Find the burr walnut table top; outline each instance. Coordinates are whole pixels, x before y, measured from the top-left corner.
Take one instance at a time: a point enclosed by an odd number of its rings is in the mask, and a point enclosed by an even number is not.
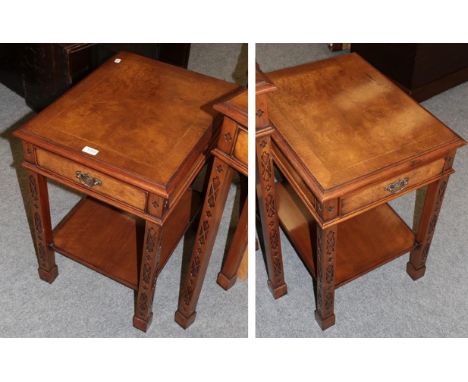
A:
[[[392,168],[409,169],[435,158],[464,144],[464,140],[404,93],[394,84],[356,54],[347,54],[326,60],[271,72],[268,76],[278,89],[268,95],[269,118],[277,130],[276,139],[278,144],[309,186],[320,199],[328,195],[340,193],[352,183],[356,189]]]
[[[164,195],[191,171],[195,163],[217,133],[214,127],[212,104],[235,89],[236,85],[122,51],[74,87],[58,100],[24,125],[16,134],[20,138],[35,145],[65,156],[102,171],[116,171],[123,177],[137,179],[149,190]],[[86,146],[100,151],[96,156],[86,154],[81,150]]]

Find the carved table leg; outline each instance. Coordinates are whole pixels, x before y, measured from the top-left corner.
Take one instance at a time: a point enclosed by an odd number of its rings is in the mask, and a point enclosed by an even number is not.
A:
[[[36,253],[39,265],[38,272],[41,279],[50,283],[54,281],[58,274],[58,269],[55,262],[55,256],[54,252],[50,246],[52,243],[52,232],[50,214],[47,185],[47,181],[45,177],[39,174],[27,170],[29,191],[31,199],[31,207]]]
[[[233,175],[233,169],[222,161],[215,157],[213,162],[206,194],[198,228],[188,271],[182,283],[179,295],[178,309],[175,314],[175,321],[185,329],[192,324],[196,316],[196,307],[203,283],[216,236]]]
[[[247,245],[248,223],[248,202],[246,198],[244,203],[240,217],[232,241],[231,245],[227,254],[220,273],[218,274],[217,283],[226,290],[232,287],[236,281],[239,268]]]
[[[277,204],[275,192],[275,188],[273,162],[271,154],[271,143],[270,136],[264,136],[257,139],[256,144],[257,168],[257,192],[259,204],[259,212],[264,240],[265,256],[268,274],[268,285],[275,299],[279,298],[287,293],[287,286],[284,280],[283,265],[277,211]]]
[[[337,237],[337,225],[326,229],[322,229],[317,225],[317,250],[316,273],[316,306],[315,317],[321,328],[324,330],[335,324],[334,305],[335,279],[334,281],[335,271],[335,261]]]
[[[416,247],[410,252],[410,259],[407,265],[407,272],[412,279],[416,280],[424,276],[426,268],[425,264],[426,262],[432,239],[443,200],[444,195],[448,180],[448,176],[428,185],[424,201],[424,204],[416,234]]]
[[[162,245],[162,227],[146,220],[145,225],[145,233],[142,257],[141,261],[139,282],[133,322],[134,327],[146,332],[151,324],[153,314],[152,309],[158,271],[160,260]]]

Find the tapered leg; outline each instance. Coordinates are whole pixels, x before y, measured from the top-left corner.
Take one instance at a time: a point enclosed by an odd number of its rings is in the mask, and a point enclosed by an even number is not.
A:
[[[185,329],[192,324],[196,316],[196,307],[203,283],[216,236],[233,175],[233,169],[215,156],[213,163],[207,190],[196,236],[194,248],[191,256],[189,269],[180,289],[179,296],[178,309],[175,314],[175,321]]]
[[[140,268],[140,273],[138,289],[133,320],[134,327],[146,332],[151,323],[153,314],[152,309],[157,277],[161,254],[162,244],[162,227],[146,220],[145,225],[145,233],[142,258]]]
[[[243,281],[247,280],[248,276],[248,247],[246,246],[243,253],[239,267],[238,266],[237,278]]]
[[[424,276],[426,268],[426,262],[432,239],[443,200],[443,199],[448,181],[448,176],[428,185],[424,201],[423,208],[416,233],[416,247],[410,252],[410,259],[407,265],[407,272],[414,281]]]
[[[335,281],[335,261],[337,237],[337,225],[326,229],[321,229],[317,224],[317,257],[316,266],[317,270],[316,275],[316,306],[315,317],[321,328],[324,330],[335,324],[334,305]]]
[[[47,185],[47,181],[45,177],[31,171],[27,171],[28,177],[28,186],[31,199],[31,209],[33,224],[33,234],[35,241],[35,245],[36,253],[39,265],[38,272],[41,279],[50,283],[54,281],[58,274],[58,269],[55,262],[55,254],[51,247],[52,241],[52,232],[50,214]]]
[[[268,276],[268,285],[275,299],[279,298],[287,293],[287,287],[284,278],[283,265],[277,211],[277,204],[275,192],[274,174],[273,163],[271,153],[271,143],[270,136],[264,136],[257,139],[256,144],[257,168],[257,187],[258,205],[264,241],[265,254]]]
[[[217,283],[226,290],[232,287],[236,281],[238,272],[247,244],[247,237],[248,231],[247,227],[248,221],[248,201],[245,200],[237,226],[232,241],[231,245],[225,259],[220,273],[218,274]]]

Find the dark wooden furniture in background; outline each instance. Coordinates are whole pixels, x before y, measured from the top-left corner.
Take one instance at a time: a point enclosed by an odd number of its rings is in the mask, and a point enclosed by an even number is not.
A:
[[[231,98],[215,105],[215,109],[225,115],[217,145],[212,151],[213,159],[203,207],[187,274],[183,276],[179,297],[178,309],[175,314],[175,320],[181,327],[186,328],[192,324],[196,317],[196,308],[211,255],[234,172],[237,171],[243,178],[248,176],[248,158],[247,107],[248,101],[247,90],[243,90]],[[218,284],[226,290],[232,287],[236,281],[239,267],[247,245],[247,228],[248,206],[247,193],[241,194],[241,214],[229,250],[224,259],[222,267],[217,279]]]
[[[22,44],[0,44],[0,82],[15,92],[24,97],[24,92],[21,67],[21,61],[20,57],[21,47],[25,45]]]
[[[379,72],[356,54],[346,54],[327,60],[276,71],[267,74],[278,90],[267,94],[270,121],[275,128],[272,135],[274,162],[284,178],[276,187],[278,199],[278,214],[281,226],[316,282],[316,319],[323,330],[335,324],[334,305],[335,289],[383,264],[410,251],[407,273],[415,280],[423,276],[426,269],[426,261],[449,176],[453,171],[452,166],[456,150],[466,142],[419,105]],[[427,190],[422,214],[414,233],[387,203],[393,199],[425,186]]]
[[[265,255],[265,259],[268,277],[268,286],[272,294],[275,299],[287,294],[287,286],[284,280],[282,257],[277,211],[277,199],[275,187],[275,174],[273,164],[273,160],[271,140],[271,135],[274,129],[270,122],[268,113],[267,96],[269,92],[273,92],[277,89],[271,82],[257,67],[256,78],[256,166],[257,170],[256,179],[256,193],[258,204],[258,217],[260,221],[262,249]]]
[[[18,48],[19,69],[21,73],[23,88],[22,94],[25,99],[27,105],[31,107],[34,111],[39,111],[51,103],[65,92],[69,88],[80,80],[98,66],[98,62],[93,59],[93,44],[49,44],[24,44]]]
[[[328,43],[327,45],[330,51],[334,52],[341,51],[346,49],[350,49],[351,45],[350,43]]]
[[[24,144],[24,166],[28,175],[36,251],[41,279],[52,283],[58,274],[54,258],[54,250],[135,290],[137,295],[133,323],[136,328],[146,331],[151,322],[153,299],[157,277],[190,223],[197,207],[196,196],[192,191],[191,184],[206,162],[209,151],[218,136],[219,124],[213,124],[215,114],[212,103],[234,90],[235,85],[130,53],[121,52],[79,83],[63,96],[28,122],[14,133]],[[47,177],[86,195],[52,231],[47,188]]]
[[[391,43],[385,44],[353,43],[350,50],[357,53],[387,76],[399,84],[401,88],[419,102],[424,100],[468,80],[468,44],[437,44],[431,43],[425,44],[419,43],[401,44]]]
[[[39,44],[0,44],[0,81],[25,98],[27,105],[36,111],[41,110],[60,96],[67,90],[113,55],[123,50],[135,53],[143,56],[186,68],[188,63],[190,44],[107,44],[103,43],[97,44],[76,43],[72,44],[62,43],[43,43]]]

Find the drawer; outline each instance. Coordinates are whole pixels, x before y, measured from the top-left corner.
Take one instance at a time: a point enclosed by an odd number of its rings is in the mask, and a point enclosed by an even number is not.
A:
[[[375,184],[350,194],[342,198],[341,203],[341,215],[345,215],[349,213],[384,199],[395,197],[406,191],[418,186],[442,173],[445,161],[444,159],[440,159],[431,163],[402,174],[397,177]]]
[[[81,185],[97,193],[105,195],[134,207],[144,212],[146,204],[146,193],[140,189],[122,182],[93,169],[87,167],[70,160],[40,149],[36,149],[36,159],[38,166],[51,172],[61,176],[73,182]]]
[[[239,128],[237,137],[233,152],[233,156],[247,166],[248,160],[248,136],[247,131]]]

